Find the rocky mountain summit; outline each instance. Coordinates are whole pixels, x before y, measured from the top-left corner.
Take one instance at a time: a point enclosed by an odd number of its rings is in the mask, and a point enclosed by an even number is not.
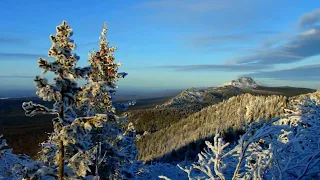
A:
[[[239,77],[239,78],[228,82],[222,85],[223,86],[233,86],[241,88],[256,88],[258,87],[258,83],[255,80],[250,77]]]

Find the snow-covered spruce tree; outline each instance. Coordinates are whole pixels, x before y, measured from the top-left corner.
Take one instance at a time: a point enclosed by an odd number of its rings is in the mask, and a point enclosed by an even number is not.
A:
[[[115,83],[117,82],[118,78],[123,78],[128,74],[124,72],[118,73],[118,68],[122,64],[114,62],[115,58],[113,53],[117,50],[115,46],[108,47],[109,42],[106,39],[107,32],[107,28],[106,24],[104,24],[101,37],[100,35],[99,51],[94,51],[93,53],[89,53],[89,58],[88,62],[90,63],[91,71],[89,75],[88,81],[86,85],[82,87],[83,91],[79,94],[78,99],[79,99],[78,104],[82,111],[84,111],[87,116],[91,116],[97,113],[102,113],[115,114],[115,106],[117,106],[113,101],[117,86]],[[128,106],[123,106],[124,109]],[[126,105],[131,105],[130,103]]]
[[[96,172],[100,172],[104,178],[113,179],[121,179],[134,178],[136,173],[133,173],[136,164],[135,161],[135,157],[137,153],[137,149],[134,143],[135,137],[135,131],[132,124],[129,125],[126,131],[123,131],[122,124],[127,118],[120,118],[115,115],[116,109],[126,110],[129,106],[134,104],[134,102],[118,103],[113,102],[117,86],[116,83],[118,78],[124,78],[128,73],[118,73],[118,67],[122,64],[113,62],[115,59],[113,54],[117,47],[109,47],[106,38],[107,28],[106,24],[104,24],[101,37],[100,38],[99,51],[94,51],[93,53],[89,53],[89,62],[91,69],[87,83],[82,87],[82,91],[78,94],[77,99],[78,106],[86,116],[91,116],[100,113],[104,113],[107,117],[108,120],[103,123],[102,127],[92,131],[93,137],[93,142],[99,146],[99,154],[103,154],[103,160],[98,163],[100,167],[96,167]]]
[[[230,147],[229,143],[225,143],[219,133],[216,133],[213,144],[207,141],[207,148],[198,155],[198,161],[189,166],[184,167],[178,166],[187,173],[189,179],[318,179],[320,176],[320,134],[319,130],[320,126],[320,91],[315,93],[291,99],[289,103],[289,108],[285,110],[285,117],[281,118],[276,118],[266,123],[264,121],[252,124],[241,138],[236,146]],[[168,177],[160,176],[164,179]]]
[[[58,114],[58,117],[53,119],[54,131],[50,136],[47,142],[42,143],[42,149],[39,153],[39,159],[42,163],[29,166],[24,174],[25,177],[36,179],[40,179],[48,174],[55,178],[87,178],[94,177],[98,180],[101,175],[103,178],[116,179],[123,179],[129,177],[134,177],[133,169],[135,164],[135,156],[137,150],[134,144],[135,132],[133,128],[129,128],[124,132],[120,125],[119,118],[115,114],[115,108],[111,100],[116,88],[115,82],[118,77],[124,77],[127,73],[117,73],[119,64],[115,64],[113,55],[111,54],[115,49],[114,47],[108,48],[106,38],[106,26],[104,26],[100,43],[100,52],[96,52],[95,58],[89,57],[90,66],[83,68],[74,67],[79,58],[70,52],[76,47],[70,39],[72,31],[65,21],[57,29],[57,34],[54,36],[50,36],[53,44],[49,51],[49,55],[57,60],[52,63],[41,58],[39,60],[39,67],[52,72],[57,76],[54,80],[54,84],[49,84],[45,78],[37,76],[35,80],[38,88],[37,94],[41,99],[49,101],[54,100],[55,103],[52,109],[31,102],[22,103],[27,115],[31,116],[40,113]],[[76,78],[86,78],[89,82],[81,87],[77,87]],[[85,113],[86,117],[78,117],[73,108],[78,108]],[[125,108],[131,104],[127,103],[121,106]]]
[[[31,102],[25,102],[22,106],[28,116],[32,116],[36,114],[54,114],[58,115],[53,120],[54,131],[51,135],[48,142],[42,144],[43,146],[42,151],[45,155],[44,161],[45,165],[52,168],[51,172],[55,172],[58,166],[58,178],[62,180],[65,175],[65,165],[75,152],[77,152],[85,146],[82,141],[77,141],[74,136],[67,136],[72,132],[75,134],[78,131],[74,131],[78,126],[82,125],[81,122],[76,121],[77,115],[74,110],[76,101],[76,95],[82,90],[78,86],[76,80],[78,78],[83,78],[90,72],[90,68],[79,68],[75,66],[79,58],[76,54],[72,53],[76,46],[70,38],[72,35],[72,30],[64,20],[62,24],[56,27],[56,35],[50,35],[52,45],[48,52],[48,56],[54,58],[54,63],[39,57],[38,64],[40,68],[44,69],[43,73],[52,72],[55,76],[52,84],[49,84],[47,79],[46,79],[38,75],[35,79],[37,90],[37,94],[39,98],[45,101],[54,101],[55,103],[51,109],[42,105]],[[42,171],[40,176],[38,170],[34,170],[34,171],[30,178],[42,176],[46,173]]]

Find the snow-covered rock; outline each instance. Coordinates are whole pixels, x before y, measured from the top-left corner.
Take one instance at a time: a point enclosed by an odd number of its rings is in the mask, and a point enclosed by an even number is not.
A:
[[[166,163],[155,163],[157,164],[148,165],[144,167],[142,172],[141,172],[137,178],[137,180],[154,180],[165,179],[161,177],[164,176],[168,178],[166,179],[176,180],[187,180],[188,178],[186,174],[178,168],[178,166],[172,164]]]
[[[223,86],[233,86],[241,88],[256,88],[258,86],[257,82],[250,77],[239,77],[238,79],[230,81],[222,85]]]

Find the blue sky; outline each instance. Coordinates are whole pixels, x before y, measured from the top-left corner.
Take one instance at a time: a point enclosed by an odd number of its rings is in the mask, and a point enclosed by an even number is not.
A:
[[[167,89],[216,86],[243,75],[254,77],[260,84],[272,86],[282,86],[286,85],[303,87],[320,88],[320,1],[310,0],[199,0],[163,0],[153,1],[131,0],[111,1],[57,0],[53,1],[35,0],[26,1],[22,0],[2,0],[0,11],[0,69],[1,89],[26,89],[35,87],[32,77],[41,73],[41,69],[37,67],[37,57],[47,57],[47,52],[51,45],[49,35],[55,33],[55,27],[65,19],[75,32],[73,38],[78,47],[75,52],[81,57],[78,66],[85,66],[89,51],[97,47],[99,37],[104,21],[108,26],[108,39],[110,44],[119,47],[115,54],[116,60],[125,65],[119,70],[129,72],[128,78],[119,81],[119,85],[125,88]]]

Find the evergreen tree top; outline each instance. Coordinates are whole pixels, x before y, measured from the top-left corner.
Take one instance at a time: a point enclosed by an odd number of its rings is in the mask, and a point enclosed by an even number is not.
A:
[[[45,70],[43,73],[50,71],[63,77],[68,77],[69,74],[71,74],[73,68],[75,68],[77,62],[80,58],[74,53],[71,51],[75,50],[76,46],[74,42],[70,37],[72,36],[73,32],[69,25],[64,21],[63,20],[62,24],[56,27],[56,34],[54,35],[50,35],[50,39],[52,43],[52,45],[48,52],[48,57],[51,57],[55,59],[55,61],[51,63],[43,58],[39,58],[38,63],[39,67]]]

